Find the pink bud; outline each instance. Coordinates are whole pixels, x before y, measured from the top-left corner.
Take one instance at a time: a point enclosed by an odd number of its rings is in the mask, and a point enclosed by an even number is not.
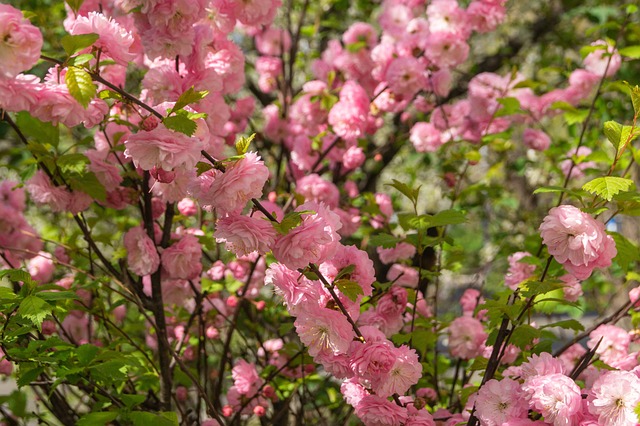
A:
[[[186,387],[182,386],[178,386],[176,389],[176,399],[181,402],[183,402],[187,400],[188,394]]]
[[[224,417],[231,417],[233,413],[233,408],[229,405],[225,405],[222,410],[222,413]]]
[[[264,407],[260,406],[255,406],[257,407],[254,407],[253,411],[256,416],[261,417],[265,415],[266,411]]]
[[[237,306],[238,304],[238,300],[234,295],[230,296],[226,299],[226,305],[229,307],[233,308]]]

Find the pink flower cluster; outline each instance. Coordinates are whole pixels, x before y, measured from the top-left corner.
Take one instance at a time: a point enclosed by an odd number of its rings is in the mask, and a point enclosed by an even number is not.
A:
[[[543,242],[547,247],[550,254],[560,263],[564,266],[566,270],[577,278],[582,280],[588,278],[592,273],[593,269],[606,267],[610,265],[617,252],[613,238],[606,234],[604,224],[595,220],[589,215],[570,205],[563,205],[551,209],[540,226],[540,231]]]
[[[11,265],[4,265],[5,261],[0,259],[0,265],[7,267],[18,267],[21,260],[34,258],[43,249],[43,244],[36,230],[29,224],[24,216],[26,194],[23,188],[19,188],[17,182],[9,180],[5,180],[0,183],[0,251],[8,260]]]

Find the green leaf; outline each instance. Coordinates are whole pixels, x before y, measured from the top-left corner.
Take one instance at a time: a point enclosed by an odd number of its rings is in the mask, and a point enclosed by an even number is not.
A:
[[[365,41],[356,41],[358,42],[351,43],[346,45],[346,49],[351,53],[357,53],[361,50],[367,47],[367,42]]]
[[[351,280],[343,279],[336,279],[333,283],[338,289],[342,293],[349,298],[352,302],[356,301],[359,295],[364,295],[363,290],[361,286],[356,282]]]
[[[496,111],[495,117],[499,117],[511,115],[522,112],[520,107],[520,103],[518,99],[511,97],[506,97],[502,98],[496,100],[503,107]]]
[[[420,187],[414,189],[410,187],[406,184],[395,179],[393,179],[391,184],[386,184],[387,186],[391,186],[399,191],[408,198],[415,205],[417,202]]]
[[[110,422],[114,420],[118,417],[119,413],[115,412],[93,412],[95,413],[90,413],[83,416],[76,422],[77,426],[94,426],[101,425],[103,426]]]
[[[96,41],[97,41],[100,35],[93,33],[88,34],[72,35],[67,35],[63,37],[60,41],[61,45],[69,57],[84,49],[92,45]]]
[[[618,52],[621,56],[633,59],[640,59],[640,45],[634,45],[632,46],[628,46],[624,48],[618,50]]]
[[[85,155],[77,153],[72,153],[63,155],[57,159],[56,163],[59,169],[64,173],[76,173],[81,174],[84,170],[86,165],[90,163],[89,159]]]
[[[18,387],[26,386],[37,379],[44,370],[44,367],[40,366],[36,366],[33,368],[27,369],[25,366],[29,364],[22,364],[19,370],[17,375],[17,379],[16,383]]]
[[[121,397],[120,398],[125,405],[130,409],[142,403],[147,399],[146,395],[141,395],[135,394],[137,395],[127,394],[123,394],[119,396]]]
[[[81,191],[89,195],[93,198],[99,201],[106,201],[106,190],[102,184],[99,181],[93,172],[87,172],[78,177],[76,177],[69,180],[69,184],[73,190]]]
[[[214,168],[214,166],[209,163],[203,162],[197,162],[196,164],[197,176],[199,176],[208,171]]]
[[[624,236],[616,232],[610,232],[609,235],[614,239],[616,247],[617,253],[614,259],[623,270],[627,271],[630,263],[636,261],[640,260],[640,252],[637,246],[636,246]]]
[[[201,100],[209,94],[209,91],[195,91],[193,86],[181,94],[173,107],[170,112],[175,112],[182,109],[186,106],[197,102]]]
[[[438,213],[431,218],[431,226],[435,227],[440,226],[459,224],[466,222],[466,216],[463,212],[456,210],[445,210]]]
[[[402,239],[386,233],[379,233],[381,234],[372,235],[369,240],[368,244],[372,246],[380,246],[386,249],[392,248],[396,246]]]
[[[577,332],[584,331],[584,326],[578,321],[574,319],[569,319],[567,320],[563,320],[548,324],[541,327],[541,329],[548,328],[557,327],[572,330]]]
[[[25,135],[34,139],[40,143],[48,143],[55,147],[57,147],[59,143],[59,129],[57,125],[55,126],[47,122],[43,122],[38,119],[33,117],[28,112],[19,112],[16,117],[16,123],[21,130]]]
[[[548,293],[564,286],[561,281],[546,281],[542,282],[538,281],[525,281],[519,285],[520,290],[520,294],[524,297],[530,297]]]
[[[608,139],[616,150],[618,159],[629,144],[640,135],[640,132],[632,126],[624,126],[614,121],[607,121],[604,125],[604,132]]]
[[[92,54],[82,54],[71,58],[67,61],[67,65],[80,66],[94,59],[94,55]]]
[[[38,284],[32,279],[30,274],[26,271],[19,269],[6,269],[4,270],[0,270],[0,278],[6,278],[13,282],[17,283],[21,282],[25,284],[29,287],[32,287]]]
[[[520,349],[524,349],[532,344],[534,340],[541,336],[541,331],[527,324],[522,324],[515,329],[512,334],[511,343]]]
[[[67,68],[67,72],[65,75],[65,82],[71,95],[75,99],[86,109],[90,102],[96,95],[97,88],[88,72],[78,67],[71,66]]]
[[[336,280],[344,278],[349,278],[351,275],[355,270],[356,266],[352,264],[350,264],[341,269],[338,273],[335,278]]]
[[[625,83],[626,85],[629,90],[630,95],[632,102],[632,103],[634,110],[634,114],[636,117],[640,115],[640,87],[636,85],[634,86],[631,85],[626,82]]]
[[[247,152],[251,142],[252,142],[256,135],[255,133],[254,133],[247,138],[243,137],[240,137],[238,141],[236,143],[236,150],[238,155],[243,155]]]
[[[576,198],[581,199],[583,195],[578,191],[571,189],[561,187],[557,186],[544,186],[534,190],[533,194],[548,193],[560,193],[558,192],[566,193],[573,196],[578,197]]]
[[[43,321],[51,312],[51,306],[45,301],[37,296],[29,295],[23,299],[18,309],[18,314],[32,322],[36,327],[40,328]]]
[[[190,137],[194,134],[197,128],[197,124],[192,120],[185,115],[173,115],[167,117],[163,119],[163,123],[166,127],[170,129],[184,134]]]
[[[128,416],[134,426],[147,426],[151,425],[156,426],[178,426],[178,418],[176,413],[172,412],[167,412],[155,413],[139,411],[133,411]]]
[[[95,357],[100,350],[97,346],[89,344],[85,344],[78,347],[77,352],[78,361],[81,366],[87,366]]]
[[[98,99],[104,99],[102,100],[110,99],[121,100],[122,96],[118,93],[112,90],[106,89],[101,91],[97,94]]]
[[[271,222],[273,226],[280,234],[285,235],[292,229],[296,227],[302,223],[302,215],[315,214],[315,212],[310,210],[298,211],[300,212],[295,211],[286,214],[280,223]]]
[[[67,5],[71,8],[73,12],[77,15],[79,10],[82,5],[84,1],[85,0],[66,0]]]
[[[575,109],[567,111],[563,115],[565,120],[568,125],[576,124],[577,123],[581,123],[585,121],[589,113],[589,110],[584,108],[580,109],[575,108]]]
[[[583,185],[582,189],[583,189],[608,201],[611,201],[614,196],[619,193],[629,191],[633,184],[633,180],[618,177],[606,176],[604,177],[597,178]]]

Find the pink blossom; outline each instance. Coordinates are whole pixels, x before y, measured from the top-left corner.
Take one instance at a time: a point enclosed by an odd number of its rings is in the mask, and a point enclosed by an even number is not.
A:
[[[201,261],[202,251],[201,245],[196,237],[192,235],[184,235],[181,239],[164,250],[161,256],[163,270],[165,270],[170,278],[189,280],[197,278],[200,274],[202,270],[202,265]]]
[[[55,268],[52,257],[49,253],[43,252],[39,252],[37,256],[29,260],[27,269],[33,280],[41,284],[46,284],[52,279]]]
[[[34,75],[28,75],[20,74],[13,78],[0,78],[0,108],[10,112],[30,111],[38,100],[38,91],[40,87],[40,79]]]
[[[158,270],[160,259],[154,243],[142,227],[135,227],[128,230],[124,237],[124,245],[127,251],[127,260],[129,269],[139,276],[143,276],[151,274]]]
[[[575,424],[582,410],[582,392],[576,383],[568,377],[563,374],[548,374],[543,376],[537,376],[526,382],[522,388],[527,394],[526,398],[529,400],[529,406],[543,415],[546,423],[552,423],[556,426],[570,426]]]
[[[466,12],[460,8],[456,0],[433,0],[427,8],[427,14],[431,32],[444,32],[453,33],[463,38],[468,37],[469,28]]]
[[[365,251],[359,249],[355,246],[351,245],[346,246],[338,244],[335,255],[329,260],[321,264],[319,268],[325,278],[330,280],[334,280],[343,268],[353,266],[353,271],[342,278],[358,283],[363,290],[364,296],[371,296],[372,292],[372,285],[375,280],[375,272],[373,262]]]
[[[539,355],[533,354],[529,357],[527,361],[521,365],[521,377],[526,380],[534,377],[555,374],[565,374],[566,372],[563,362],[559,359],[546,352],[544,352]]]
[[[634,425],[638,423],[638,417],[634,411],[640,402],[640,379],[634,373],[623,371],[609,371],[600,376],[593,385],[589,393],[588,400],[588,411],[592,414],[598,417],[598,424],[604,426],[621,426]]]
[[[163,125],[159,125],[155,129],[148,131],[143,130],[129,136],[125,142],[125,156],[133,159],[134,164],[144,170],[150,170],[155,167],[168,171],[178,168],[192,169],[201,156],[200,152],[203,146],[199,138],[191,138],[182,133],[168,129]]]
[[[0,375],[10,375],[13,371],[13,364],[7,359],[6,359],[4,351],[0,348]]]
[[[304,303],[304,309],[300,309],[294,324],[301,341],[308,347],[309,354],[314,358],[320,354],[327,355],[335,355],[347,353],[355,334],[351,326],[344,315],[340,311],[324,308],[319,306],[314,302]]]
[[[469,46],[464,39],[454,33],[440,31],[438,32],[433,32],[429,35],[427,47],[425,51],[425,55],[430,61],[443,67],[454,67],[463,63],[467,58],[469,51]]]
[[[232,376],[234,381],[234,385],[240,394],[251,396],[255,395],[257,390],[263,382],[258,373],[254,364],[251,364],[241,358],[235,365],[232,370]]]
[[[543,151],[549,148],[551,141],[549,137],[544,131],[538,130],[528,128],[524,130],[523,137],[523,141],[526,146],[534,150]]]
[[[565,299],[570,302],[576,302],[583,293],[582,287],[580,282],[577,278],[570,274],[566,274],[558,278],[566,284],[563,288],[563,291]]]
[[[21,11],[7,4],[0,4],[0,75],[11,78],[16,76],[20,73],[33,67],[38,61],[43,43],[43,39],[40,30],[31,24],[23,15]]]
[[[419,283],[419,278],[417,269],[407,265],[397,263],[392,265],[387,274],[387,280],[391,281],[400,286],[404,286],[412,288],[416,288]]]
[[[380,258],[380,261],[385,264],[389,264],[401,260],[411,259],[416,253],[416,249],[414,245],[404,242],[400,242],[394,247],[386,249],[381,246],[377,247],[377,252]]]
[[[466,10],[468,18],[472,25],[474,30],[483,33],[492,31],[505,19],[505,9],[504,2],[488,0],[474,0],[469,5]]]
[[[198,208],[196,203],[192,199],[188,198],[184,198],[178,202],[177,207],[181,215],[188,216],[193,216],[197,214]]]
[[[18,186],[17,182],[9,180],[4,180],[0,182],[0,201],[2,201],[2,205],[13,209],[16,211],[24,211],[25,207],[25,192],[24,188]]]
[[[590,276],[594,268],[603,268],[609,266],[617,251],[612,237],[606,234],[604,224],[595,220],[589,215],[570,205],[563,205],[551,209],[541,225],[540,230],[543,242],[548,248],[549,253],[573,275],[579,279],[585,279]]]
[[[475,318],[467,316],[459,317],[452,321],[448,328],[449,338],[449,349],[453,357],[465,359],[470,359],[482,354],[482,346],[485,342],[488,336],[479,320]]]
[[[389,88],[394,94],[411,98],[420,90],[424,88],[426,84],[425,71],[425,66],[414,57],[400,57],[391,61],[387,68],[385,79],[387,81]]]
[[[447,141],[443,139],[442,134],[433,124],[425,122],[418,122],[411,128],[410,135],[410,140],[417,152],[434,152]]]
[[[297,180],[296,185],[296,192],[301,195],[304,196],[306,201],[314,201],[318,203],[323,202],[330,208],[335,208],[338,206],[340,194],[338,189],[335,184],[322,178],[317,174],[313,173],[305,176]]]
[[[342,40],[345,45],[355,44],[360,42],[365,43],[368,48],[373,48],[377,41],[377,37],[376,30],[369,24],[362,22],[355,22],[346,30],[342,36]]]
[[[65,211],[71,199],[71,195],[67,190],[62,187],[54,186],[47,175],[39,169],[34,176],[27,181],[26,187],[32,199],[38,204],[48,204],[54,212]]]
[[[483,299],[479,290],[472,288],[467,288],[464,292],[460,299],[460,303],[462,310],[464,316],[473,316],[474,312],[476,308],[479,304],[483,303]]]
[[[287,30],[271,27],[256,35],[255,40],[257,50],[263,55],[278,56],[282,55],[283,52],[288,52],[291,46],[291,38]]]
[[[265,276],[265,285],[272,285],[276,288],[276,292],[281,295],[293,315],[297,311],[296,306],[300,305],[305,300],[315,300],[319,297],[319,293],[314,283],[303,276],[298,271],[294,271],[279,263],[272,263],[267,270]]]
[[[475,413],[483,426],[501,426],[505,424],[511,424],[506,422],[526,417],[528,408],[526,402],[522,397],[522,393],[519,383],[511,379],[505,378],[500,381],[493,379],[485,383],[478,392],[475,404]]]
[[[320,263],[330,258],[335,254],[340,238],[337,233],[341,226],[339,217],[328,209],[323,203],[308,202],[296,208],[297,212],[310,211],[314,213],[302,213],[302,224],[292,229],[285,235],[278,237],[272,249],[275,258],[286,266],[292,269],[304,268],[310,263]]]
[[[258,84],[260,90],[266,93],[272,92],[278,88],[278,78],[282,73],[282,60],[277,57],[262,56],[256,59],[255,67],[259,77]]]
[[[251,198],[261,198],[264,185],[269,177],[269,172],[264,163],[256,153],[248,152],[244,158],[228,166],[225,172],[214,170],[200,176],[200,187],[194,191],[194,195],[204,207],[213,207],[221,215],[240,212]]]
[[[407,413],[405,408],[397,405],[393,402],[375,395],[367,395],[362,397],[355,407],[356,414],[364,424],[366,426],[395,426],[403,424],[407,417]]]
[[[621,328],[614,325],[606,324],[602,324],[589,334],[589,339],[586,344],[591,350],[600,342],[596,352],[605,363],[614,363],[628,354],[631,338],[628,332]]]
[[[231,251],[238,256],[246,255],[252,252],[256,251],[260,254],[266,254],[275,241],[276,235],[276,231],[268,220],[264,219],[240,215],[231,215],[218,220],[214,236],[218,243],[226,243],[227,250]]]
[[[345,170],[353,170],[359,167],[363,164],[366,159],[364,152],[360,147],[356,146],[352,146],[347,149],[344,154],[342,160],[342,165]]]
[[[505,283],[511,290],[515,290],[518,288],[519,284],[528,279],[532,276],[536,268],[535,265],[520,262],[521,259],[532,256],[527,252],[516,252],[508,257],[509,269],[505,277]]]
[[[349,358],[350,366],[356,377],[363,381],[372,382],[378,381],[389,372],[394,363],[395,357],[393,344],[385,339],[378,341],[368,341],[364,343],[355,343],[355,349],[350,350]]]
[[[236,17],[242,24],[254,26],[263,25],[267,26],[271,24],[275,16],[277,9],[281,4],[281,0],[245,0],[232,3],[235,5],[234,12]]]
[[[101,49],[104,54],[120,65],[125,65],[136,58],[136,54],[131,52],[130,50],[134,42],[133,35],[115,21],[98,12],[89,12],[87,16],[78,16],[68,33],[73,35],[88,34],[93,33],[99,36],[98,40],[93,43],[93,47]]]
[[[590,44],[592,46],[597,47],[597,49],[588,54],[583,60],[586,70],[600,77],[611,77],[617,72],[621,65],[621,57],[619,53],[615,51],[615,48],[603,40],[599,40]]]
[[[393,348],[394,361],[388,371],[375,378],[372,383],[374,389],[377,395],[383,397],[387,397],[396,394],[402,395],[408,391],[410,387],[416,384],[422,376],[422,366],[419,361],[416,351],[404,345],[397,348]]]
[[[84,154],[89,158],[90,162],[88,167],[96,176],[97,178],[107,191],[112,191],[116,189],[123,180],[118,169],[115,165],[116,163],[115,156],[108,151],[88,150]]]
[[[585,146],[572,150],[567,153],[567,156],[577,158],[572,169],[572,159],[568,159],[561,162],[560,167],[564,175],[567,176],[571,173],[570,178],[580,178],[584,176],[584,170],[595,167],[597,165],[592,161],[583,161],[585,157],[586,157],[592,153],[591,149]]]

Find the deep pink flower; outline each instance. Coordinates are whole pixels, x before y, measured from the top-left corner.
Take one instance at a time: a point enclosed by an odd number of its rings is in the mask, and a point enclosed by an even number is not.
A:
[[[355,334],[351,326],[344,315],[340,311],[324,308],[317,305],[314,300],[304,304],[304,309],[300,309],[294,324],[301,341],[308,347],[309,354],[314,358],[320,354],[327,355],[335,355],[347,353]]]
[[[403,424],[407,417],[407,413],[406,408],[397,405],[393,402],[375,395],[365,395],[358,403],[355,407],[356,414],[364,424],[366,426],[397,426]]]

